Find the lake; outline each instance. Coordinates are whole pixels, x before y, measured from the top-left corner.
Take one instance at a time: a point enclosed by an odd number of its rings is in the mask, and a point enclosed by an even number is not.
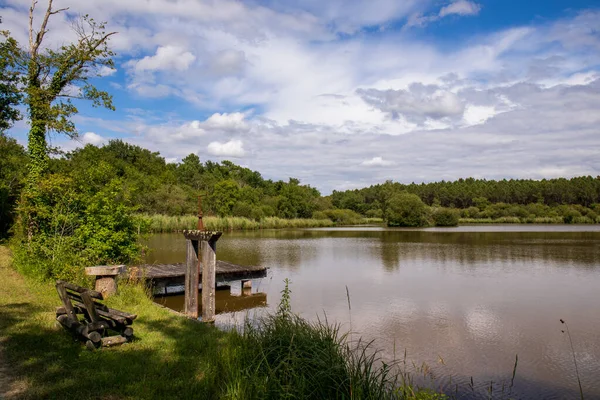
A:
[[[239,284],[217,292],[217,325],[224,327],[240,324],[245,317],[253,318],[277,307],[285,277],[291,280],[292,310],[311,320],[326,315],[329,321],[342,324],[344,330],[351,330],[353,339],[373,340],[386,360],[407,358],[410,369],[418,368],[417,379],[454,394],[457,383],[459,398],[486,398],[491,385],[496,398],[501,398],[502,384],[507,399],[516,355],[518,364],[511,397],[526,399],[552,399],[579,398],[579,392],[571,348],[561,318],[569,325],[585,398],[600,398],[600,226],[546,225],[479,225],[454,228],[397,229],[364,226],[356,227],[238,232],[226,232],[217,244],[217,258],[239,264],[267,266],[269,270],[267,277],[253,282],[252,296],[243,296]],[[183,262],[185,258],[185,241],[182,234],[161,234],[150,237],[148,262]],[[168,296],[155,300],[175,309],[182,309],[182,296]],[[350,296],[350,310],[346,288]]]

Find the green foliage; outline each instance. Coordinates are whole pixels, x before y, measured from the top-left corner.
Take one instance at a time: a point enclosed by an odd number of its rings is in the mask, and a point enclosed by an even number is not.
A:
[[[233,208],[240,197],[239,185],[233,179],[228,179],[215,184],[214,189],[210,198],[213,208],[218,215],[224,216],[228,216],[232,215]]]
[[[16,71],[17,61],[19,57],[18,43],[11,37],[7,31],[0,31],[0,134],[11,127],[15,121],[20,120],[22,117],[19,111],[16,107],[22,100],[22,94],[19,90],[18,86],[20,79],[19,75]]]
[[[444,208],[438,208],[433,211],[432,216],[435,226],[444,227],[448,227],[457,226],[459,222],[460,215],[458,211],[454,209]]]
[[[284,288],[281,292],[281,298],[277,310],[277,314],[284,317],[288,316],[291,312],[291,290],[289,286],[291,281],[286,277],[284,280]]]
[[[252,205],[242,201],[238,201],[233,207],[232,212],[233,215],[239,217],[243,217],[256,219],[252,217],[253,209]]]
[[[359,214],[351,210],[347,209],[330,209],[328,210],[324,210],[323,213],[328,218],[337,224],[343,225],[347,225],[358,224],[362,223],[363,217]]]
[[[39,25],[35,26],[34,16],[39,14],[34,11],[38,1],[32,2],[29,22],[30,40],[27,47],[22,47],[5,32],[1,32],[0,55],[0,132],[21,116],[14,107],[21,102],[27,106],[30,126],[28,137],[28,150],[29,156],[27,181],[21,207],[23,221],[22,225],[27,231],[27,241],[33,240],[35,235],[49,235],[42,229],[45,222],[36,220],[42,210],[44,201],[40,183],[47,172],[50,160],[48,156],[47,135],[50,130],[73,137],[78,135],[71,117],[79,111],[72,99],[91,101],[93,106],[102,106],[114,110],[111,96],[106,92],[97,89],[90,83],[90,79],[100,75],[100,70],[107,67],[113,68],[112,53],[108,47],[108,39],[114,33],[106,33],[104,23],[98,23],[86,14],[71,23],[77,38],[75,42],[63,45],[55,51],[46,45],[44,38],[49,29],[47,24],[52,17],[66,9],[53,10],[50,0]]]
[[[345,204],[351,209],[364,215],[368,210],[379,209],[385,214],[387,202],[392,195],[404,191],[418,195],[425,204],[436,207],[446,207],[464,209],[471,207],[477,207],[482,214],[492,205],[500,203],[523,206],[527,205],[538,204],[542,207],[552,207],[577,204],[589,208],[594,204],[600,203],[600,177],[583,176],[569,179],[564,178],[536,180],[513,179],[496,181],[491,180],[467,178],[449,182],[444,181],[418,184],[414,183],[406,185],[391,181],[357,190],[350,190],[343,192],[334,191],[331,196],[334,206],[339,208]],[[499,218],[510,213],[503,209],[500,215],[493,217],[489,214],[477,216],[469,215],[468,218]],[[528,218],[523,213],[518,218]],[[543,216],[554,217],[548,213]],[[542,217],[538,212],[535,217]]]
[[[429,211],[427,205],[422,202],[420,198],[416,195],[404,192],[395,195],[388,200],[386,218],[388,226],[419,227],[428,225]]]
[[[26,172],[27,155],[23,147],[17,143],[14,139],[6,137],[4,134],[0,133],[0,240],[7,238],[11,227],[16,216],[16,204],[19,197]]]
[[[85,281],[84,267],[96,265],[129,263],[137,259],[141,249],[138,239],[138,231],[145,229],[145,221],[134,215],[127,194],[118,178],[105,183],[88,179],[96,172],[87,173],[83,172],[87,179],[61,174],[48,174],[40,184],[35,198],[21,203],[20,214],[33,215],[36,222],[35,227],[23,226],[23,218],[17,226],[18,235],[13,239],[16,267],[23,273],[41,280],[61,279],[79,282]],[[26,236],[29,229],[36,233],[30,237]],[[100,189],[96,190],[95,185],[99,185]]]

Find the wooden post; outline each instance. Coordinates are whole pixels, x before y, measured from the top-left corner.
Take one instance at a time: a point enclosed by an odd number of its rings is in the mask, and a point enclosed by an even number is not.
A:
[[[85,270],[86,275],[96,276],[95,285],[95,290],[103,294],[104,298],[117,293],[117,277],[125,271],[125,265],[110,265],[106,266],[102,266],[86,267]]]
[[[198,241],[187,237],[186,241],[187,245],[186,256],[185,290],[184,312],[189,317],[197,319],[198,317],[198,297],[199,279],[198,256]]]
[[[215,318],[215,298],[216,276],[216,240],[218,238],[211,238],[210,241],[202,241],[201,247],[202,255],[202,322],[214,322]]]
[[[202,267],[202,318],[204,322],[213,322],[215,313],[216,260],[216,243],[222,234],[222,232],[218,232],[195,230],[187,230],[183,232],[188,244],[187,250],[185,284],[185,312],[189,317],[198,318],[198,288],[200,267]]]

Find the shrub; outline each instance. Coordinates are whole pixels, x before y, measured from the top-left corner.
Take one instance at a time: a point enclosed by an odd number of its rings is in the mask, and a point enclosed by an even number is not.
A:
[[[379,219],[383,218],[383,211],[380,209],[371,209],[366,212],[366,217],[371,218],[379,218]]]
[[[394,226],[417,227],[428,225],[429,210],[428,208],[417,195],[405,192],[401,192],[391,197],[387,204],[386,217],[388,226]]]
[[[448,227],[457,226],[459,222],[459,213],[457,210],[445,208],[438,208],[433,212],[432,216],[435,226]]]
[[[328,217],[326,213],[322,211],[315,211],[314,213],[313,211],[312,218],[315,219],[328,219]]]
[[[35,216],[36,225],[30,238],[25,234],[30,227],[25,227],[22,218],[17,226],[18,235],[13,239],[14,261],[15,265],[21,272],[41,280],[58,279],[80,282],[84,280],[84,267],[95,265],[128,263],[138,258],[142,246],[138,242],[138,231],[145,229],[146,220],[133,214],[133,208],[128,205],[128,197],[119,179],[112,180],[106,184],[95,187],[94,182],[86,182],[86,186],[82,186],[69,176],[58,174],[52,174],[46,176],[39,186],[34,200],[26,198],[18,212]]]
[[[244,217],[248,218],[252,216],[253,209],[252,205],[249,204],[241,201],[237,201],[233,207],[232,212],[233,216],[240,217]]]
[[[326,217],[337,224],[346,225],[355,224],[359,224],[362,220],[362,216],[354,211],[347,209],[330,209],[322,212],[326,215]]]

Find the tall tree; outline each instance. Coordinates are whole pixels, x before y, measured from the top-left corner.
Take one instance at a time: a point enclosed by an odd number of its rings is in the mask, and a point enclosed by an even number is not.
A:
[[[21,206],[24,227],[30,240],[36,229],[36,205],[40,200],[38,193],[41,178],[48,168],[48,155],[47,136],[50,131],[66,134],[71,137],[77,137],[77,131],[71,117],[79,111],[71,99],[90,100],[93,106],[103,106],[114,111],[111,97],[107,92],[97,89],[90,81],[93,77],[100,76],[105,69],[114,67],[112,58],[114,54],[108,47],[109,38],[117,32],[106,32],[104,23],[99,23],[87,15],[72,19],[71,24],[76,37],[75,41],[53,50],[44,41],[49,30],[48,25],[50,18],[69,9],[53,9],[53,0],[49,0],[39,27],[35,25],[34,13],[38,0],[32,0],[29,12],[29,44],[27,48],[19,48],[12,72],[18,76],[23,86],[23,100],[27,107],[30,126],[28,137],[29,166],[25,191]]]
[[[22,52],[26,99],[31,127],[28,137],[28,148],[30,156],[30,164],[28,182],[30,188],[38,184],[40,176],[47,170],[48,151],[46,138],[48,131],[52,130],[72,137],[77,135],[77,130],[70,117],[79,111],[72,102],[72,98],[90,100],[94,106],[102,106],[114,110],[111,97],[107,92],[99,90],[88,81],[95,76],[99,76],[103,67],[113,68],[112,52],[108,46],[108,38],[117,32],[106,33],[104,23],[98,23],[86,14],[73,22],[72,26],[77,38],[76,42],[61,46],[58,50],[44,49],[44,38],[48,30],[49,18],[68,9],[52,9],[53,0],[48,0],[48,5],[38,31],[34,26],[34,11],[38,0],[33,0],[29,12],[29,49]]]

